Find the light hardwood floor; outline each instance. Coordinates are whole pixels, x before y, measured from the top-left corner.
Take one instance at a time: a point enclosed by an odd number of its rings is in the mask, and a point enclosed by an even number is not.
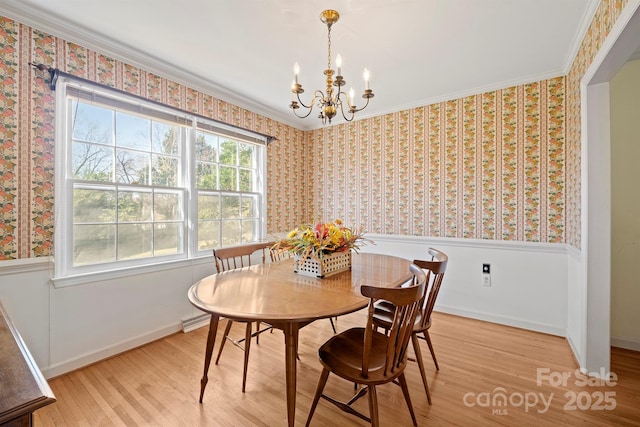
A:
[[[435,312],[431,334],[440,367],[436,372],[425,343],[421,340],[434,405],[428,406],[417,365],[411,361],[407,368],[407,379],[419,426],[467,426],[490,425],[519,426],[571,426],[575,425],[608,426],[640,425],[640,353],[614,348],[612,352],[612,371],[618,376],[616,384],[600,386],[584,384],[583,378],[575,374],[576,365],[566,340],[562,338]],[[58,401],[36,412],[34,419],[37,426],[109,426],[113,425],[182,426],[286,426],[283,335],[278,331],[262,334],[259,345],[252,345],[246,394],[241,392],[242,372],[242,352],[230,345],[217,366],[212,364],[203,404],[198,404],[199,382],[202,373],[207,327],[185,334],[176,334],[49,381]],[[296,425],[304,425],[320,371],[316,348],[333,334],[328,324],[320,321],[306,327],[300,331]],[[411,420],[399,387],[389,384],[378,388],[381,422],[385,426],[411,426]],[[321,399],[312,421],[311,426],[343,426],[368,424],[339,410]],[[349,399],[353,385],[331,375],[324,391],[341,399]],[[364,311],[338,318],[338,331],[364,323]],[[368,412],[366,398],[357,403],[360,410]],[[241,335],[243,327],[231,331]],[[506,405],[502,405],[501,395],[507,398]]]

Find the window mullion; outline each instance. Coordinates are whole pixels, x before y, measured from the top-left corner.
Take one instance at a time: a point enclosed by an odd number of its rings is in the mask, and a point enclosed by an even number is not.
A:
[[[186,245],[189,258],[196,256],[198,241],[197,237],[198,223],[198,202],[197,198],[198,194],[196,187],[196,151],[195,147],[196,143],[197,127],[197,120],[193,120],[191,128],[183,128],[181,134],[181,139],[180,143],[183,151],[182,172],[183,186],[185,189],[185,198],[184,202],[186,207],[185,218],[187,225],[183,242],[186,238]]]

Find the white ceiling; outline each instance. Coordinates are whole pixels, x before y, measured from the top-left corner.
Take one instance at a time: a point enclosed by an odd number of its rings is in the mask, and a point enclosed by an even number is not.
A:
[[[323,89],[327,55],[327,28],[318,18],[323,9],[334,8],[341,14],[340,20],[332,28],[332,54],[342,54],[344,79],[360,94],[364,88],[362,72],[365,67],[371,71],[371,87],[375,94],[370,106],[357,117],[367,117],[566,74],[599,1],[593,0],[214,0],[1,0],[0,14],[146,69],[301,129],[314,129],[322,126],[316,112],[306,119],[295,118],[289,108],[294,61],[301,65],[300,81],[305,89],[306,102],[314,89]]]

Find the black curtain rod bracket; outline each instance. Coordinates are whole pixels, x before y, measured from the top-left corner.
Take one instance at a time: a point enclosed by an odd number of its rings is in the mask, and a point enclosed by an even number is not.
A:
[[[45,72],[45,71],[49,73],[49,86],[51,90],[55,90],[58,77],[59,73],[59,70],[47,65],[43,64],[36,64],[29,62],[28,64],[41,72]]]

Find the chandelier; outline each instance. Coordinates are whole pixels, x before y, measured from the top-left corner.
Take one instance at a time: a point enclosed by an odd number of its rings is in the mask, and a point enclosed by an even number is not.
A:
[[[362,98],[367,99],[364,107],[358,108],[355,103],[353,87],[349,91],[348,97],[342,89],[346,82],[341,74],[342,59],[339,53],[336,58],[337,73],[331,67],[331,27],[339,20],[339,12],[330,9],[322,12],[320,16],[320,21],[327,25],[328,33],[328,43],[327,68],[324,72],[326,79],[326,93],[320,90],[315,91],[310,104],[306,106],[299,96],[304,90],[298,80],[300,68],[297,61],[294,66],[294,73],[295,77],[291,88],[294,98],[289,106],[297,117],[302,118],[308,117],[316,104],[320,109],[319,117],[323,124],[330,123],[339,110],[346,121],[354,120],[355,113],[363,110],[368,106],[369,100],[375,96],[369,86],[370,72],[365,68],[364,72],[365,88]],[[301,106],[308,110],[305,115],[299,115],[297,111]]]

